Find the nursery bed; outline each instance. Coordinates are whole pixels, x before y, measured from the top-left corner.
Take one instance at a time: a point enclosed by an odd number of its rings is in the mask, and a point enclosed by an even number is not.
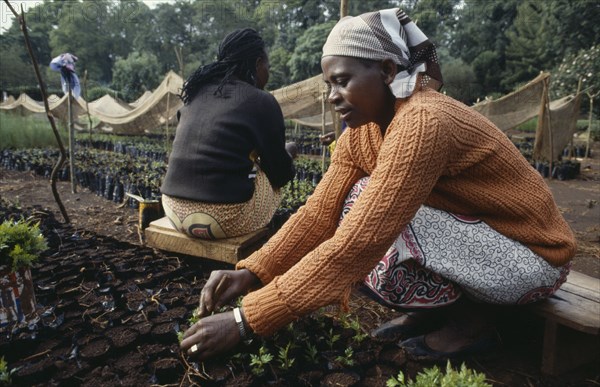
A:
[[[48,181],[31,174],[0,170],[0,218],[22,215],[40,220],[51,247],[32,270],[40,311],[39,318],[31,326],[3,333],[0,339],[0,351],[11,369],[18,369],[12,376],[14,385],[193,385],[336,385],[383,386],[389,377],[401,370],[411,376],[433,364],[410,361],[394,344],[365,339],[359,345],[353,341],[354,333],[329,316],[338,316],[338,310],[330,307],[322,317],[316,316],[300,321],[290,330],[284,329],[278,339],[239,348],[239,355],[231,354],[200,365],[188,362],[178,351],[177,332],[184,329],[198,300],[198,294],[211,270],[228,266],[174,254],[162,253],[141,245],[137,227],[137,210],[111,202],[85,190],[72,195],[69,183],[59,182],[59,190],[72,219],[72,225],[64,225],[51,195]],[[502,348],[484,356],[464,359],[468,366],[486,374],[490,383],[499,386],[596,386],[600,381],[600,370],[593,364],[557,377],[547,377],[540,373],[540,355],[543,339],[543,320],[508,308],[501,318]],[[291,336],[298,337],[303,332],[311,335],[303,341],[318,346],[318,361],[312,364],[301,353],[304,349],[293,349],[294,365],[285,371],[275,362],[266,368],[263,376],[253,375],[250,365],[249,354],[258,354],[263,345],[277,358],[279,348],[286,346]],[[350,314],[359,318],[361,329],[365,332],[396,314],[355,293],[352,298]],[[592,231],[578,236],[584,243],[591,269],[597,264]],[[339,356],[344,357],[347,347],[353,347],[354,365],[340,365]],[[341,336],[332,349],[326,342],[331,331]]]

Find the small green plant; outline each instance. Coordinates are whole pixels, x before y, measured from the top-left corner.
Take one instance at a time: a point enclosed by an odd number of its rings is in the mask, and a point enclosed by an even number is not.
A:
[[[351,347],[347,347],[345,351],[343,356],[337,356],[335,360],[343,366],[346,367],[350,367],[354,365],[353,354],[353,350]]]
[[[10,385],[11,383],[11,375],[17,370],[15,369],[9,370],[8,368],[8,364],[2,356],[0,359],[0,385]]]
[[[10,267],[12,271],[16,271],[21,268],[27,268],[31,266],[34,261],[38,259],[39,254],[48,248],[46,239],[41,233],[39,227],[39,223],[34,224],[22,219],[17,221],[5,220],[0,226],[0,266],[5,265]]]
[[[386,384],[387,387],[440,387],[444,386],[459,387],[491,387],[493,386],[485,381],[485,375],[470,369],[463,363],[458,371],[454,370],[448,360],[446,367],[446,371],[445,375],[437,366],[425,369],[416,376],[415,381],[405,379],[404,373],[400,371],[397,377],[389,378]]]
[[[317,364],[318,362],[319,356],[318,358],[319,353],[317,347],[311,343],[307,342],[306,344],[304,356],[306,360],[310,362],[312,364]]]
[[[350,329],[354,331],[353,339],[356,343],[360,343],[369,337],[367,333],[363,331],[362,327],[357,317],[352,318],[349,314],[343,314],[340,319],[342,326],[346,329]]]
[[[259,355],[253,354],[250,355],[251,360],[250,364],[252,373],[257,376],[262,376],[265,371],[265,367],[273,360],[273,356],[268,352],[267,347],[261,346],[259,350]]]
[[[331,327],[326,338],[325,339],[327,344],[331,350],[332,350],[335,344],[340,338],[341,336],[338,334],[334,334],[333,329]]]
[[[279,347],[278,359],[280,366],[283,370],[290,370],[293,365],[295,361],[295,359],[290,357],[290,350],[292,347],[292,343],[291,341],[284,347]]]

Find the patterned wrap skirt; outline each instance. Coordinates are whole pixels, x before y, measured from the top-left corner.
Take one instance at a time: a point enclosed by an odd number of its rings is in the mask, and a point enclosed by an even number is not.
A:
[[[554,267],[521,243],[505,237],[480,220],[454,214],[422,205],[415,216],[399,236],[376,266],[363,281],[377,301],[393,308],[404,309],[432,308],[451,304],[464,295],[476,301],[497,304],[524,304],[540,300],[551,295],[564,283],[569,272],[570,264],[560,267]],[[365,177],[359,180],[351,190],[345,201],[340,223],[355,201],[368,184],[369,178]]]
[[[253,232],[267,225],[273,216],[281,201],[281,193],[279,189],[273,189],[265,173],[259,169],[256,173],[254,191],[252,198],[248,202],[228,204],[206,203],[162,195],[162,202],[166,215],[176,229],[192,237],[211,240],[235,237]]]

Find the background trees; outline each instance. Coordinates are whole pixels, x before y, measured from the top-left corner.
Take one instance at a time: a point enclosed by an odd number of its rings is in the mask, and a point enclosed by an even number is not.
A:
[[[145,90],[155,87],[167,71],[172,70],[187,78],[198,66],[214,60],[219,42],[225,34],[236,28],[251,26],[259,30],[267,42],[271,65],[271,78],[267,88],[274,89],[320,73],[321,48],[329,30],[339,18],[339,0],[177,0],[173,2],[156,4],[152,9],[140,0],[46,1],[33,3],[26,11],[27,23],[39,63],[49,63],[52,57],[63,52],[71,52],[78,56],[77,72],[87,70],[90,87],[100,86],[117,90],[125,100],[134,100]],[[349,0],[349,14],[355,15],[372,10],[398,6],[404,9],[438,47],[447,93],[469,103],[484,97],[501,95],[530,80],[541,71],[551,71],[552,77],[551,90],[561,94],[576,89],[578,77],[586,76],[586,83],[598,88],[598,72],[588,54],[597,49],[600,32],[600,3],[596,0],[395,0]],[[14,21],[12,26],[0,35],[0,88],[14,95],[37,88],[29,63],[18,24]],[[48,70],[45,75],[51,90],[59,90],[59,75]]]

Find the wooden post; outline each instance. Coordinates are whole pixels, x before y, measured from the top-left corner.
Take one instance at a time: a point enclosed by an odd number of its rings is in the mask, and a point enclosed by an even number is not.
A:
[[[338,140],[340,135],[341,135],[342,124],[339,113],[334,113],[336,112],[332,111],[332,120],[334,124],[335,137],[336,141]],[[340,0],[340,19],[344,17],[348,16],[348,0]]]
[[[69,165],[70,171],[71,189],[72,193],[76,193],[76,189],[74,167],[74,142],[75,144],[74,135],[74,129],[73,116],[72,101],[73,99],[71,85],[71,78],[72,74],[68,73],[69,77],[67,78],[68,88],[68,123],[69,145]]]
[[[33,68],[39,85],[43,100],[46,115],[56,139],[60,151],[59,158],[52,170],[50,178],[50,182],[52,194],[66,223],[70,223],[70,219],[62,202],[56,186],[56,177],[58,172],[62,167],[66,158],[66,152],[55,122],[54,116],[52,114],[49,107],[45,83],[42,78],[38,63],[33,51],[29,37],[25,19],[25,14],[21,3],[21,14],[19,15],[8,0],[4,0],[9,9],[19,22],[21,30],[23,34],[27,51],[32,62]]]
[[[87,90],[87,76],[88,74],[87,69],[84,72],[83,85],[83,89],[84,97],[86,105],[86,113],[87,113],[89,128],[88,126],[89,137],[89,142],[91,147],[92,139],[92,127],[93,125],[89,109]]]
[[[340,3],[340,19],[348,15],[348,0],[341,0]]]
[[[184,75],[184,67],[185,65],[183,59],[182,47],[174,47],[176,58],[178,62],[180,70],[180,74],[181,78],[185,80]]]
[[[167,160],[170,155],[169,130],[169,122],[170,116],[169,118],[170,102],[170,92],[168,91],[169,81],[168,79],[167,82],[167,100],[166,115],[165,113],[166,119],[166,131],[165,146],[165,150],[167,158]]]
[[[592,132],[593,107],[593,102],[596,97],[600,94],[600,90],[594,94],[592,94],[588,91],[586,93],[589,99],[590,103],[589,109],[588,124],[587,137],[586,144],[585,157],[583,157],[587,160],[590,147],[590,144]]]
[[[574,152],[573,135],[571,135],[569,143],[569,160],[572,160]],[[577,99],[580,93],[581,93],[582,79],[583,78],[579,78],[578,82],[577,91],[575,95],[575,96]],[[575,121],[577,121],[577,118],[575,118]],[[579,112],[575,113],[578,114],[578,113]]]
[[[548,136],[550,152],[549,163],[549,179],[552,180],[553,165],[554,157],[553,142],[553,138],[551,124],[550,108],[549,103],[548,89],[549,83],[547,77],[544,81],[545,111],[547,119]]]

